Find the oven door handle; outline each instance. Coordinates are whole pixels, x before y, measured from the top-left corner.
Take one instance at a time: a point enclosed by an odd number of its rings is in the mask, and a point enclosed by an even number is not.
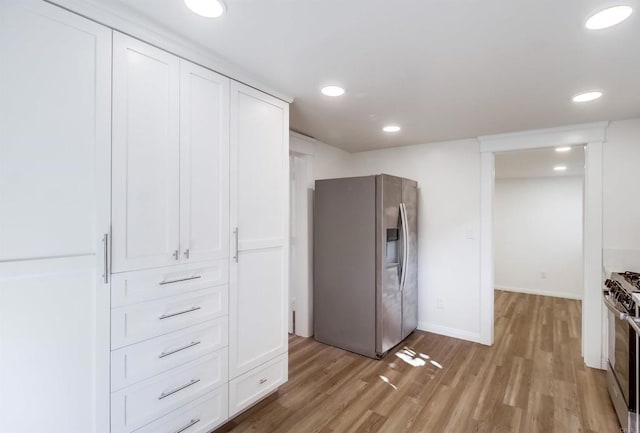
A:
[[[633,328],[636,333],[636,334],[640,335],[640,318],[633,317],[629,316],[627,319],[628,324]]]
[[[620,311],[609,297],[607,292],[603,292],[603,301],[604,303],[611,312],[620,320],[628,320],[628,313]]]

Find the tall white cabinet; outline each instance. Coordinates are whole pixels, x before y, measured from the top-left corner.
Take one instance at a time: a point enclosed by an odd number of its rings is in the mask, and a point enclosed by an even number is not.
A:
[[[108,346],[109,290],[104,240],[108,241],[110,220],[111,52],[111,30],[46,3],[28,0],[1,0],[0,6],[0,431],[15,433],[55,432],[82,433],[107,433],[109,422],[109,350]]]
[[[111,329],[112,367],[112,432],[129,433],[163,416],[188,426],[192,419],[173,412],[202,398],[225,395],[208,403],[211,413],[203,413],[191,431],[203,431],[228,419],[276,389],[287,380],[287,330],[286,326],[288,242],[288,104],[137,40],[115,32],[114,36],[113,121],[113,273]],[[142,372],[132,379],[128,369],[133,365]],[[158,353],[152,363],[147,355],[151,347]]]
[[[130,433],[153,424],[153,431],[207,432],[228,419],[229,238],[229,79],[128,36],[114,32],[113,107],[113,270],[111,324],[111,433]]]
[[[288,147],[288,104],[146,43],[39,0],[0,0],[0,199],[0,431],[15,433],[209,433],[287,381]]]
[[[288,190],[289,186],[288,153],[288,104],[239,83],[233,83],[231,91],[231,220],[234,234],[233,257],[230,268],[231,283],[230,306],[230,410],[232,415],[247,407],[255,399],[265,395],[287,380],[288,230]]]

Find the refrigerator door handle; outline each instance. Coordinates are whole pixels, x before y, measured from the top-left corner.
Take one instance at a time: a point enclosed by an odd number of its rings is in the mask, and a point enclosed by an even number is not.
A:
[[[400,205],[400,212],[402,228],[402,241],[403,245],[402,254],[402,268],[400,282],[400,291],[403,291],[405,286],[409,253],[409,246],[408,229],[407,231],[408,223],[406,208],[406,204],[402,203]]]
[[[404,259],[406,246],[405,245],[405,238],[404,231],[405,233],[402,205],[400,202],[399,208],[400,216],[400,220],[398,226],[399,231],[400,235],[400,240],[402,247],[402,249],[398,258],[399,265],[398,268],[398,290],[401,291],[403,290],[402,284],[404,275],[405,263]]]

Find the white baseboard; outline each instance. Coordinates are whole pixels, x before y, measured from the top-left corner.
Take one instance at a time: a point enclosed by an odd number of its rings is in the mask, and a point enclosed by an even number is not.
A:
[[[424,331],[446,336],[460,339],[477,343],[481,343],[481,338],[480,333],[476,333],[464,330],[462,330],[425,322],[418,322],[418,329]]]
[[[583,358],[586,366],[591,368],[603,370],[607,370],[608,366],[608,360],[604,358],[598,360],[592,361],[586,358]]]
[[[520,293],[537,295],[553,297],[564,298],[569,299],[582,300],[582,296],[567,292],[549,292],[533,289],[519,288],[515,287],[499,286],[495,285],[495,290],[499,290],[504,291]]]

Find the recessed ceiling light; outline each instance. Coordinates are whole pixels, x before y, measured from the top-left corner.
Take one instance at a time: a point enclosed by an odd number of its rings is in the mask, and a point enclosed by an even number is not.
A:
[[[401,127],[396,125],[390,125],[383,127],[383,131],[391,133],[400,131],[401,129]]]
[[[559,166],[555,166],[554,169],[556,171],[563,171],[567,170],[567,166],[561,165],[557,165]]]
[[[569,146],[565,147],[558,147],[555,149],[557,153],[558,152],[569,152],[571,149],[571,147],[567,147]]]
[[[598,12],[593,15],[586,21],[585,25],[586,29],[597,30],[608,28],[618,24],[627,19],[632,14],[633,10],[630,6],[621,5],[608,8]]]
[[[603,93],[599,91],[592,91],[583,93],[576,95],[571,99],[575,102],[587,102],[595,100],[599,98],[603,95]]]
[[[219,17],[224,14],[225,10],[225,5],[222,0],[184,0],[185,4],[190,10],[199,15],[204,17],[213,18]]]
[[[342,96],[345,92],[344,88],[338,86],[332,85],[328,86],[326,86],[321,89],[321,91],[324,95],[329,96],[335,97],[338,96]]]

